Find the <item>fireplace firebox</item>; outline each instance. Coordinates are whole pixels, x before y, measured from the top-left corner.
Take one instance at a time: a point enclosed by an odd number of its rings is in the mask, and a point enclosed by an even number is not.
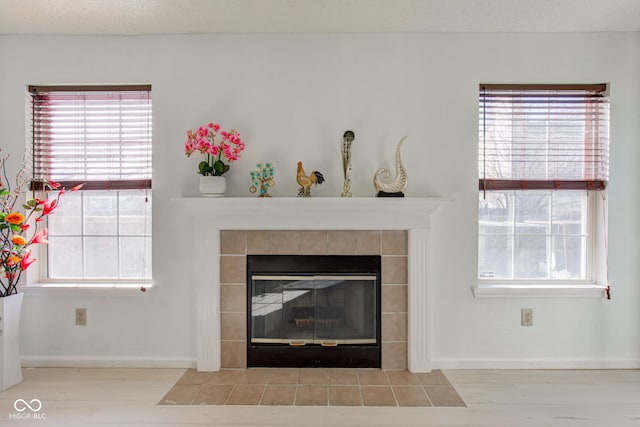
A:
[[[247,367],[336,367],[381,368],[381,256],[297,255],[247,255]]]

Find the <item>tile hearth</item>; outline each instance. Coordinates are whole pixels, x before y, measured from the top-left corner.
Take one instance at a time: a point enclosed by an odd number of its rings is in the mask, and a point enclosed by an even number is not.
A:
[[[244,370],[226,370],[215,372],[199,372],[189,369],[169,391],[158,404],[163,405],[240,405],[283,406],[380,406],[403,407],[465,407],[465,404],[441,370],[436,370],[430,373],[411,373],[407,371],[397,371],[373,369],[303,368],[287,368],[269,369],[256,368]]]

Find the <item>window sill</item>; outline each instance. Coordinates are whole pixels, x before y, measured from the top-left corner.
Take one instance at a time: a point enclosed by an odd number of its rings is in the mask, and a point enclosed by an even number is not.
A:
[[[127,283],[46,283],[36,283],[31,285],[21,286],[18,290],[29,296],[124,296],[143,295],[153,289],[153,285],[149,284],[145,285],[146,292],[141,292],[141,284]]]
[[[475,298],[593,298],[593,299],[606,297],[607,286],[592,283],[565,283],[543,284],[518,283],[510,282],[506,283],[488,282],[481,282],[471,288]]]

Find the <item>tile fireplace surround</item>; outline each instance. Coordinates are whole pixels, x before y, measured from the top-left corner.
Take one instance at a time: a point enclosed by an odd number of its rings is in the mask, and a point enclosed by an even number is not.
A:
[[[245,254],[382,254],[383,369],[407,369],[413,372],[429,372],[431,368],[431,315],[429,251],[431,215],[443,202],[440,198],[226,198],[180,198],[190,214],[194,242],[203,242],[201,247],[195,247],[193,255],[197,264],[203,267],[193,272],[197,287],[197,370],[202,371],[217,371],[223,368],[245,368],[246,308],[237,301],[245,296],[240,289],[245,282]]]

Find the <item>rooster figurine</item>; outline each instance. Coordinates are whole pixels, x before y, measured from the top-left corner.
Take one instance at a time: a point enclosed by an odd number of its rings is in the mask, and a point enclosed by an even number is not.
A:
[[[297,183],[301,186],[298,192],[298,197],[310,197],[311,195],[310,191],[313,184],[322,184],[325,180],[325,179],[322,173],[317,171],[312,171],[309,176],[306,175],[300,160],[297,164]]]

